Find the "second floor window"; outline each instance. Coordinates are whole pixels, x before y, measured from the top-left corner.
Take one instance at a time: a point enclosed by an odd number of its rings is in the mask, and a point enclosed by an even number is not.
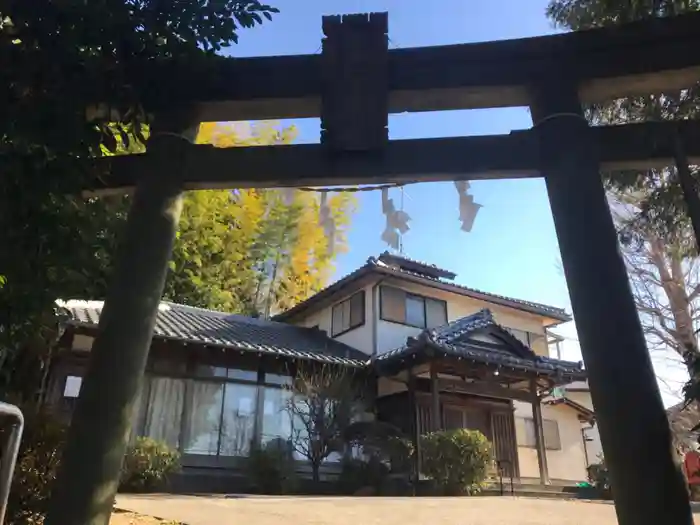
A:
[[[332,311],[332,336],[334,337],[364,324],[365,320],[365,292],[361,291],[356,293],[344,301],[333,306]]]
[[[514,336],[524,344],[529,347],[532,348],[538,340],[543,338],[543,335],[518,329],[508,328],[507,330]]]
[[[382,286],[380,303],[381,313],[381,319],[420,328],[433,328],[447,323],[447,309],[445,301],[425,297],[407,292],[398,288]]]

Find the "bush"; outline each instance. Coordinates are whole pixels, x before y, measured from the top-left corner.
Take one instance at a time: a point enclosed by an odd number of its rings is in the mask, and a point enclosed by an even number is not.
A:
[[[399,428],[389,423],[379,421],[355,422],[347,428],[344,434],[344,440],[348,445],[359,448],[368,457],[377,459],[388,466],[389,470],[394,473],[406,473],[410,471],[411,465],[410,459],[413,453],[413,443],[405,437]]]
[[[252,483],[255,491],[264,494],[287,494],[292,492],[297,488],[298,480],[296,473],[296,467],[289,444],[284,440],[280,439],[271,441],[262,447],[254,447],[251,452],[246,464],[248,478]]]
[[[371,456],[366,460],[353,458],[344,460],[342,464],[342,469],[338,479],[338,486],[341,492],[347,494],[354,494],[361,490],[370,488],[374,494],[380,492],[389,474],[389,467],[376,456]]]
[[[491,461],[491,446],[487,439],[481,432],[463,429],[434,432],[421,437],[421,456],[423,473],[434,481],[441,492],[447,495],[468,494],[479,492],[486,478],[487,469]]]
[[[25,425],[8,502],[6,523],[10,525],[34,525],[43,523],[50,497],[51,489],[56,476],[65,439],[66,425],[46,410],[39,410],[33,406],[22,406],[22,410],[25,418]]]
[[[124,458],[120,483],[120,490],[127,492],[147,492],[161,489],[167,482],[169,476],[179,471],[180,467],[180,456],[178,452],[172,449],[165,443],[145,437],[139,437],[127,450]]]
[[[611,499],[612,497],[611,487],[609,473],[605,460],[602,457],[600,463],[588,465],[588,477],[589,481],[595,488],[600,498]]]

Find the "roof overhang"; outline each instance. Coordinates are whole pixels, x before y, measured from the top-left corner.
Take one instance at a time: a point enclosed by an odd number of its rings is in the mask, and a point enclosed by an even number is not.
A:
[[[578,412],[579,420],[590,424],[594,424],[596,420],[595,413],[586,407],[566,397],[544,400],[542,404],[553,406],[566,406]]]
[[[535,306],[531,307],[519,301],[490,294],[458,285],[420,277],[387,266],[368,263],[351,273],[304,301],[296,305],[290,309],[275,316],[273,320],[282,321],[287,321],[304,312],[313,311],[326,307],[334,302],[341,291],[345,293],[351,292],[374,280],[367,276],[382,277],[393,277],[404,281],[455,294],[510,308],[553,320],[551,325],[571,321],[572,317],[565,312],[546,311]]]
[[[548,389],[586,378],[586,372],[572,363],[550,359],[545,360],[541,358],[531,359],[514,356],[504,356],[504,351],[494,352],[495,348],[484,345],[480,348],[472,345],[468,346],[442,345],[427,340],[410,339],[406,346],[381,355],[372,361],[379,376],[391,376],[427,363],[437,363],[448,364],[455,374],[479,378],[484,371],[501,382],[513,384],[528,379],[540,380]]]

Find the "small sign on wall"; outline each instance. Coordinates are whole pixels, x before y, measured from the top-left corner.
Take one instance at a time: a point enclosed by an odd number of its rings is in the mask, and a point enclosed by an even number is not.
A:
[[[79,397],[79,395],[82,383],[82,378],[77,376],[67,376],[63,394],[64,397],[69,398],[75,398]]]

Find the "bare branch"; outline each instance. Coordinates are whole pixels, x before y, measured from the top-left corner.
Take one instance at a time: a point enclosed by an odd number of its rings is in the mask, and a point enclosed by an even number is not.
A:
[[[295,451],[307,459],[311,465],[314,482],[319,480],[319,470],[322,463],[332,454],[343,450],[343,433],[361,408],[361,390],[358,386],[359,377],[346,368],[328,364],[307,364],[298,368],[295,379],[290,388],[291,394],[286,408],[292,421],[292,446]]]

